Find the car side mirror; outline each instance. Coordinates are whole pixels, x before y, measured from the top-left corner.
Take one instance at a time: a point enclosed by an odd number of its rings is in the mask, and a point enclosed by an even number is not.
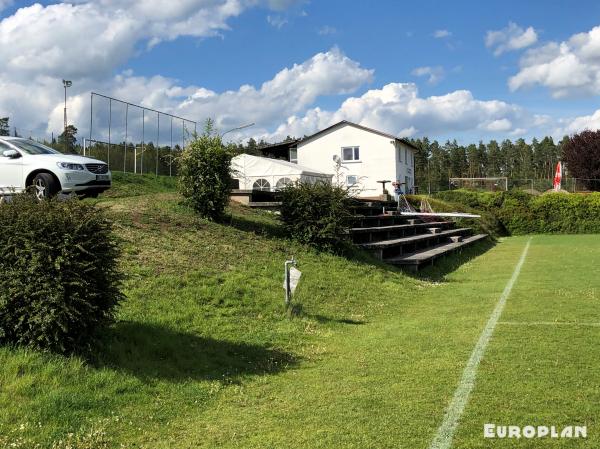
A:
[[[20,153],[18,151],[11,149],[3,151],[2,155],[5,157],[9,158],[14,159],[21,157]]]

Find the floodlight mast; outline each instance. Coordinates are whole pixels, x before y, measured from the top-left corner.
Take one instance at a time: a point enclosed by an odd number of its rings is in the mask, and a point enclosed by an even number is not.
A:
[[[67,120],[67,88],[72,86],[72,81],[63,79],[62,82],[63,82],[64,90],[64,132],[66,136]]]

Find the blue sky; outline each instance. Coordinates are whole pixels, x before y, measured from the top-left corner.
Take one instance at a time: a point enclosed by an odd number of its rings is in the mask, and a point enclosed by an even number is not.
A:
[[[40,89],[47,98],[0,97],[0,114],[11,114],[21,126],[44,133],[60,127],[60,86],[55,92],[53,80],[71,77],[75,85],[70,95],[74,121],[83,131],[92,89],[197,120],[212,116],[221,127],[255,120],[256,126],[232,137],[239,140],[252,136],[276,140],[287,134],[309,133],[343,117],[398,134],[464,141],[495,138],[559,135],[600,125],[598,101],[600,82],[595,74],[600,55],[600,3],[556,1],[449,2],[424,0],[419,2],[377,1],[370,2],[279,0],[181,0],[182,7],[166,7],[164,0],[79,0],[71,6],[49,1],[31,9],[31,3],[0,0],[0,35],[11,50],[0,50],[0,63],[11,68],[0,77],[0,82],[15,91],[25,79]],[[40,26],[38,39],[17,33],[45,20],[57,26]],[[101,35],[107,23],[120,23],[113,40]],[[291,71],[295,64],[300,69],[273,82],[282,71]],[[263,93],[260,86],[271,80],[274,84]],[[248,96],[243,85],[254,86]],[[313,92],[302,98],[301,91]],[[290,103],[281,102],[279,93]]]

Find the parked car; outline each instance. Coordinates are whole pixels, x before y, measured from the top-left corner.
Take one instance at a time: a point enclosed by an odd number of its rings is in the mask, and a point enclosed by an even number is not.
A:
[[[111,187],[112,176],[107,164],[98,160],[82,156],[65,154],[37,142],[27,139],[15,137],[0,137],[0,194],[10,192],[21,192],[31,188],[39,199],[50,197],[60,193],[74,193],[87,197],[94,197]]]

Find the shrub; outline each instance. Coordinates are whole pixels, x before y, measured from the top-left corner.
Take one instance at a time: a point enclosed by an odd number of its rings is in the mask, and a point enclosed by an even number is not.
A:
[[[62,353],[84,348],[94,339],[96,330],[112,321],[115,308],[122,298],[119,288],[121,277],[117,268],[118,247],[111,231],[111,224],[100,209],[77,200],[63,201],[55,200],[39,202],[31,195],[16,195],[11,202],[0,205],[0,297],[0,342],[34,347]]]
[[[179,159],[179,190],[189,203],[202,217],[217,221],[222,218],[229,199],[231,188],[231,160],[234,153],[224,146],[220,136],[213,133],[212,123],[209,119],[204,133],[188,144]]]
[[[437,193],[435,198],[462,204],[487,213],[493,214],[509,234],[556,233],[600,233],[600,192],[586,195],[561,193],[549,193],[539,196],[534,196],[519,190],[492,193],[488,192],[475,192],[463,190],[458,190]]]
[[[349,209],[353,202],[346,189],[323,182],[318,182],[314,184],[300,183],[288,186],[281,191],[281,218],[285,232],[290,237],[302,243],[311,245],[321,249],[330,250],[340,247],[343,242],[352,219],[352,215]]]

